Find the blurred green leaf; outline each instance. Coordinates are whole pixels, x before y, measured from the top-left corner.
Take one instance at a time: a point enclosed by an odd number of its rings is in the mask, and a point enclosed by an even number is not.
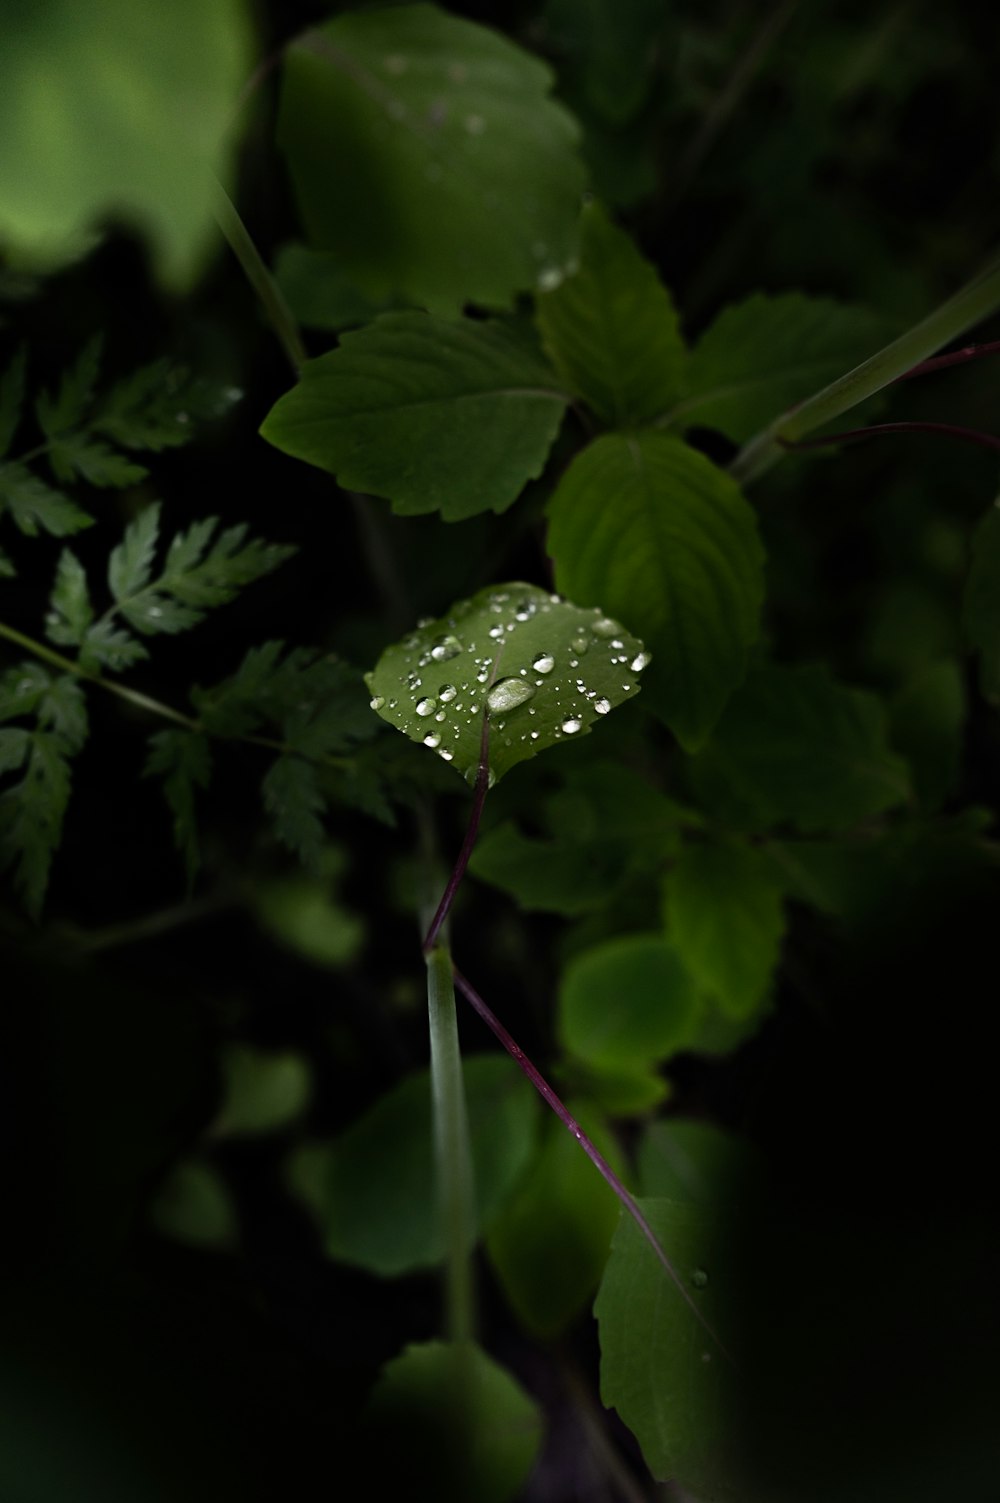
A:
[[[725,1206],[738,1193],[748,1190],[762,1171],[746,1141],[708,1121],[671,1117],[650,1123],[645,1129],[638,1145],[636,1160],[640,1190],[643,1197],[658,1197],[705,1206]]]
[[[311,249],[294,241],[283,246],[277,256],[274,268],[275,280],[297,322],[305,327],[335,332],[368,322],[386,310],[382,303],[373,301],[363,295],[348,277],[338,256],[329,252]]]
[[[952,659],[927,664],[900,687],[889,703],[890,736],[893,746],[905,757],[911,768],[917,798],[924,807],[931,810],[938,808],[955,788],[961,769],[963,735],[966,717],[966,700],[964,679],[959,665]]]
[[[364,920],[338,903],[331,894],[329,880],[298,874],[253,884],[251,895],[255,914],[261,926],[286,947],[314,964],[331,969],[342,969],[357,958],[365,937],[366,927]]]
[[[564,59],[561,71],[578,83],[591,107],[612,122],[623,122],[635,114],[647,95],[659,37],[665,25],[665,8],[661,0],[591,0],[585,5],[576,0],[547,0],[542,12],[548,41]]]
[[[172,815],[175,845],[184,858],[188,883],[193,883],[200,861],[195,799],[195,789],[206,790],[209,784],[212,767],[212,757],[208,738],[203,734],[178,728],[170,728],[150,735],[148,755],[142,775],[162,777],[165,796]]]
[[[234,1043],[225,1047],[222,1056],[224,1091],[222,1106],[213,1127],[213,1136],[245,1136],[272,1132],[286,1126],[302,1115],[308,1105],[312,1087],[311,1074],[308,1064],[301,1054],[291,1050],[277,1051],[264,1050],[244,1043]]]
[[[174,1240],[200,1248],[232,1249],[238,1243],[239,1229],[235,1204],[224,1179],[215,1167],[200,1159],[189,1159],[175,1165],[157,1191],[150,1208],[151,1220],[158,1231]]]
[[[678,949],[658,934],[637,934],[618,937],[575,956],[564,971],[559,992],[557,1024],[562,1045],[572,1054],[599,1066],[623,1069],[650,1066],[668,1058],[687,1044],[699,1007],[698,991]]]

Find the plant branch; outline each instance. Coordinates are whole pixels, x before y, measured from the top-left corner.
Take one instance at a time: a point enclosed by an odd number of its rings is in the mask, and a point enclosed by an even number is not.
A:
[[[1000,258],[994,259],[968,284],[910,330],[868,360],[780,416],[746,444],[730,465],[730,472],[741,485],[759,478],[785,454],[788,441],[797,441],[917,368],[940,348],[1000,309]]]
[[[446,1330],[450,1341],[464,1344],[474,1338],[474,1295],[471,1250],[474,1240],[474,1182],[458,1033],[452,963],[448,945],[439,942],[426,952],[434,1138],[438,1196],[446,1253]]]
[[[891,433],[906,432],[929,433],[956,438],[1000,453],[1000,438],[980,431],[946,423],[919,421],[900,421],[872,425],[856,429],[846,430],[812,439],[792,440],[780,437],[776,440],[783,449],[796,450],[819,447]]]
[[[952,352],[923,361],[899,377],[900,381],[917,377],[956,365],[965,363],[1000,352],[1000,341],[993,341],[977,345],[973,344]]]
[[[260,302],[269,321],[297,377],[308,356],[296,322],[283,294],[263,260],[232,201],[217,178],[214,183],[214,211],[217,222]]]
[[[475,784],[472,809],[464,840],[454,867],[424,939],[423,948],[425,954],[431,950],[447,917],[469,862],[478,832],[482,811],[489,785],[488,745],[489,739],[489,713],[484,711],[480,749],[480,755]]]

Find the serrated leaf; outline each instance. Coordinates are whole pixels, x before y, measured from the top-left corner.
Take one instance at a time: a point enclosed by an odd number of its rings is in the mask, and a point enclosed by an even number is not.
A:
[[[151,243],[159,278],[177,290],[189,285],[218,234],[213,223],[213,174],[226,181],[235,143],[232,118],[238,95],[253,65],[249,22],[241,0],[177,0],[167,8],[135,7],[130,0],[92,0],[83,25],[76,0],[50,0],[43,6],[19,6],[16,25],[7,27],[0,65],[0,137],[10,145],[0,164],[0,238],[15,248],[22,263],[63,262],[91,244],[94,229],[111,215],[138,228]]]
[[[297,756],[281,755],[273,762],[262,783],[262,794],[265,808],[270,817],[276,836],[311,870],[318,870],[325,834],[321,818],[326,806],[326,800],[320,788],[316,768]]]
[[[732,1386],[735,1376],[722,1353],[681,1297],[630,1217],[621,1216],[595,1306],[601,1345],[601,1398],[634,1432],[651,1473],[660,1480],[671,1478],[700,1497],[734,1503],[743,1493],[730,1491],[738,1426]],[[734,1315],[725,1304],[733,1283],[723,1224],[706,1207],[646,1197],[638,1203],[696,1305],[717,1335],[723,1320]]]
[[[22,727],[5,727],[0,730],[0,773],[17,770],[23,763],[28,753],[31,740],[29,732]]]
[[[627,234],[613,225],[600,205],[593,203],[584,208],[581,220],[580,267],[554,290],[537,296],[536,316],[544,345],[560,378],[612,428],[632,428],[663,414],[678,397],[685,354],[673,301],[652,266],[641,255]]]
[[[805,833],[847,829],[904,801],[910,788],[906,765],[888,749],[886,714],[875,695],[837,683],[825,667],[758,668],[733,698],[710,743],[690,764],[695,785],[713,813],[741,829],[760,830],[789,822]]]
[[[55,581],[49,604],[50,608],[46,618],[46,634],[49,640],[59,645],[78,646],[82,644],[93,617],[85,570],[71,550],[63,549],[58,562]]]
[[[42,391],[35,403],[36,416],[43,433],[51,440],[80,426],[91,400],[100,365],[104,338],[98,334],[88,342],[73,365],[63,373],[58,391],[54,396]],[[54,472],[60,480],[68,478],[67,474],[60,474],[53,463]]]
[[[120,672],[140,661],[147,659],[149,655],[145,647],[130,634],[114,625],[112,621],[104,616],[89,628],[81,648],[80,657],[81,666],[88,669],[104,667],[114,672]]]
[[[154,503],[142,511],[127,527],[122,542],[111,551],[108,567],[108,584],[115,602],[120,602],[126,597],[137,593],[146,587],[150,580],[159,532],[160,503]]]
[[[121,447],[138,450],[159,451],[188,444],[198,434],[194,419],[212,419],[223,415],[243,395],[238,389],[191,378],[187,371],[165,358],[139,368],[120,380],[98,401],[90,423],[91,430],[105,435]]]
[[[63,821],[70,794],[70,769],[65,743],[59,735],[36,730],[30,737],[30,748],[21,780],[0,793],[0,871],[13,867],[15,885],[20,893],[29,916],[37,919],[41,911],[53,856],[61,838]]]
[[[23,347],[16,352],[0,378],[0,461],[6,456],[20,422],[24,391],[26,355]]]
[[[336,253],[361,291],[378,301],[396,293],[435,312],[451,313],[468,300],[486,307],[508,307],[516,293],[559,277],[573,257],[583,170],[574,149],[579,130],[570,114],[547,97],[553,80],[546,65],[496,33],[425,3],[343,15],[303,35],[286,50],[278,129],[310,245]]]
[[[980,523],[973,538],[971,562],[963,600],[963,624],[967,643],[979,656],[979,679],[982,692],[990,702],[1000,702],[1000,503],[995,503]]]
[[[668,873],[666,892],[667,935],[690,976],[718,1005],[726,1016],[740,1021],[754,1015],[767,998],[779,957],[784,925],[782,896],[771,861],[762,852],[731,840],[723,844],[689,844]]]
[[[0,465],[0,514],[6,511],[22,533],[28,536],[36,536],[41,529],[56,537],[70,535],[92,525],[93,519],[65,495],[44,483],[25,466],[18,464]]]
[[[794,292],[773,296],[758,292],[742,303],[725,308],[696,343],[687,366],[683,399],[673,413],[673,421],[685,427],[700,426],[712,427],[740,444],[801,399],[806,398],[869,357],[890,339],[895,331],[885,318],[861,307]]]
[[[656,659],[649,686],[655,708],[689,750],[705,739],[746,669],[748,647],[757,635],[763,588],[763,557],[754,514],[731,479],[700,454],[669,435],[645,432],[632,436],[606,435],[590,445],[569,465],[550,503],[548,549],[555,563],[557,589],[586,604],[599,602],[641,634]]]
[[[552,746],[588,733],[608,712],[638,692],[640,675],[649,660],[641,642],[599,610],[585,610],[533,586],[516,582],[483,590],[385,650],[366,680],[373,696],[372,708],[412,740],[425,743],[469,781],[474,781],[480,758],[484,714],[490,719],[488,758],[492,780],[500,779],[512,766]]]
[[[77,476],[95,487],[122,488],[135,484],[148,474],[148,470],[116,452],[103,442],[80,434],[71,434],[52,443],[47,456],[53,472],[60,481],[71,481]]]
[[[189,885],[193,883],[200,861],[195,798],[196,789],[207,790],[211,774],[211,749],[207,737],[196,732],[171,728],[152,735],[149,740],[149,750],[143,776],[161,776],[168,805],[172,813],[175,844],[183,856]]]
[[[335,474],[342,486],[389,498],[399,514],[414,515],[440,510],[445,520],[459,520],[487,510],[503,511],[515,501],[528,480],[541,473],[568,401],[550,369],[500,322],[454,321],[411,312],[385,314],[363,329],[345,335],[338,349],[304,364],[299,384],[279,400],[261,427],[261,434],[279,449]]]
[[[51,675],[38,661],[30,659],[5,670],[0,676],[0,721],[35,712],[51,683]]]
[[[328,1255],[389,1278],[438,1264],[444,1255],[445,1243],[438,1220],[432,1140],[429,1072],[423,1071],[391,1089],[332,1143],[312,1145],[296,1154],[290,1166],[293,1186],[320,1221]],[[463,1058],[474,1171],[477,1231],[495,1215],[527,1163],[536,1139],[539,1107],[535,1092],[508,1057],[496,1053]]]
[[[657,934],[636,934],[617,937],[572,957],[561,979],[557,1014],[559,1037],[564,1047],[573,1055],[598,1066],[617,1069],[643,1068],[660,1063],[688,1045],[699,1010],[698,989],[677,946]]]

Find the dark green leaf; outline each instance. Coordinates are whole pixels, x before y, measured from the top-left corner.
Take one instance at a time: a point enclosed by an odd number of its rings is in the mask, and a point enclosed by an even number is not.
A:
[[[96,487],[125,488],[143,479],[149,473],[146,469],[113,450],[102,441],[76,434],[72,434],[53,442],[48,453],[49,462],[56,478],[67,483],[77,477]]]
[[[972,557],[963,605],[963,621],[966,639],[971,649],[979,654],[979,676],[983,694],[993,702],[1000,702],[1000,504],[995,503],[986,515],[975,533]]]
[[[398,513],[412,515],[440,510],[446,520],[459,520],[487,510],[503,511],[516,500],[527,480],[541,474],[567,401],[552,373],[522,340],[499,322],[453,321],[411,312],[385,314],[366,328],[345,335],[338,349],[304,365],[299,384],[279,400],[261,427],[262,435],[279,449],[335,474],[342,486],[389,498]]]
[[[41,529],[56,537],[67,536],[91,525],[93,519],[65,495],[45,484],[26,467],[19,464],[0,465],[0,515],[6,510],[20,531],[27,536],[36,536]]]
[[[262,783],[263,802],[278,839],[297,855],[304,865],[314,871],[318,870],[325,836],[322,820],[326,801],[319,786],[316,768],[298,756],[281,755],[273,762]]]
[[[207,789],[211,774],[211,752],[208,738],[204,735],[175,727],[153,734],[149,740],[149,750],[143,776],[162,776],[165,796],[172,813],[175,843],[184,858],[188,882],[193,883],[200,861],[195,802],[195,789]]]
[[[624,122],[636,113],[648,93],[650,72],[657,56],[657,41],[664,28],[668,13],[661,0],[591,0],[585,5],[576,0],[548,0],[543,10],[548,43],[566,55],[565,70],[579,83],[590,106],[610,122]]]
[[[130,634],[117,627],[105,616],[88,629],[80,654],[80,664],[87,669],[106,668],[114,672],[121,671],[149,657],[147,649]]]
[[[11,578],[16,577],[16,568],[13,562],[7,553],[0,547],[0,578]]]
[[[599,1066],[623,1069],[647,1067],[665,1060],[688,1044],[699,1009],[698,990],[677,948],[654,933],[622,936],[575,955],[564,972],[559,990],[558,1027],[561,1042],[570,1053]]]
[[[583,603],[601,603],[643,637],[656,659],[649,686],[654,705],[689,750],[703,741],[745,672],[748,646],[757,635],[763,587],[763,558],[754,515],[734,483],[703,456],[668,435],[648,432],[632,436],[606,435],[587,447],[570,465],[550,504],[549,551],[555,562],[557,588]]]
[[[50,598],[50,610],[46,617],[46,634],[50,641],[63,646],[80,646],[94,617],[84,568],[70,549],[63,549],[59,558],[54,586]]]
[[[92,398],[102,356],[103,337],[99,334],[88,342],[73,365],[64,373],[57,393],[53,397],[43,391],[36,401],[36,415],[40,426],[48,439],[52,440],[81,426]],[[58,478],[66,480],[67,474],[60,474],[53,465]]]
[[[767,999],[779,957],[784,925],[781,891],[768,858],[752,847],[732,841],[721,844],[688,844],[668,875],[667,886],[667,933],[691,976],[727,1016],[740,1020],[753,1016]]]
[[[122,542],[111,551],[108,568],[108,585],[116,602],[138,593],[149,584],[159,531],[160,504],[154,503],[143,510],[126,529]]]
[[[672,299],[651,265],[642,258],[631,239],[611,223],[602,207],[593,202],[582,213],[580,268],[553,291],[539,295],[535,313],[545,347],[561,379],[612,428],[634,427],[665,413],[679,392],[685,352]]]
[[[585,734],[616,706],[639,691],[639,676],[649,659],[640,642],[600,611],[584,610],[533,586],[516,583],[486,589],[452,607],[447,615],[423,625],[398,644],[388,647],[366,680],[373,694],[372,707],[404,734],[436,751],[469,781],[474,781],[480,758],[484,713],[490,715],[489,768],[495,780],[519,762],[564,740]]]
[[[293,1184],[322,1223],[328,1255],[389,1277],[436,1265],[444,1255],[444,1240],[439,1227],[431,1135],[431,1106],[429,1072],[420,1072],[382,1096],[368,1112],[331,1143],[302,1149],[292,1162]],[[539,1108],[535,1092],[507,1056],[492,1054],[463,1059],[473,1158],[478,1227],[490,1222],[528,1161],[535,1141]]]
[[[309,1065],[300,1054],[290,1050],[280,1052],[260,1049],[244,1043],[232,1043],[225,1048],[222,1055],[225,1099],[213,1127],[213,1135],[230,1137],[274,1132],[288,1125],[302,1115],[308,1104],[312,1086]]]
[[[97,402],[90,426],[124,448],[153,451],[182,446],[197,436],[196,419],[209,420],[222,416],[242,395],[239,389],[191,378],[185,370],[164,359],[139,368],[119,381]]]
[[[836,683],[825,667],[767,667],[756,670],[734,697],[706,750],[690,764],[696,785],[718,816],[745,829],[763,829],[789,821],[805,833],[846,829],[905,800],[909,787],[906,765],[888,748],[886,718],[880,702],[873,694]]]
[[[959,666],[953,659],[928,663],[905,682],[893,697],[889,706],[891,743],[906,759],[912,771],[915,792],[921,804],[928,809],[938,808],[955,788],[961,769],[963,735],[966,717],[965,679]]]
[[[30,732],[21,727],[5,727],[0,730],[0,773],[14,771],[21,767],[28,753],[31,742]]]
[[[25,661],[5,670],[0,676],[0,722],[19,716],[35,714],[51,683],[51,674],[34,659]]]
[[[192,1247],[225,1249],[234,1247],[238,1243],[239,1223],[233,1195],[219,1170],[201,1159],[191,1158],[174,1165],[157,1191],[150,1208],[151,1222],[161,1234]]]
[[[274,269],[275,279],[295,319],[305,327],[337,332],[369,321],[385,310],[384,306],[365,297],[349,279],[338,256],[329,252],[311,250],[304,245],[291,243],[279,250]]]
[[[0,461],[6,456],[20,422],[24,392],[26,357],[23,346],[13,357],[0,378]]]
[[[723,1208],[732,1203],[735,1196],[746,1194],[752,1185],[759,1184],[761,1167],[746,1141],[708,1121],[672,1117],[668,1119],[650,1123],[643,1133],[637,1152],[637,1168],[642,1195]]]
[[[15,884],[31,917],[37,919],[42,908],[53,855],[61,839],[63,820],[70,793],[70,770],[66,742],[57,734],[36,731],[30,736],[31,744],[22,778],[0,794],[0,871],[13,867]]]
[[[683,399],[673,414],[674,422],[714,428],[741,443],[797,402],[811,395],[877,351],[896,332],[886,319],[863,308],[794,292],[773,296],[757,293],[740,304],[724,309],[694,347],[687,369]]]
[[[251,896],[255,915],[262,928],[287,949],[315,965],[334,970],[342,969],[357,958],[364,942],[367,927],[361,917],[344,907],[330,891],[330,880],[296,872],[272,880],[254,882]]]
[[[547,97],[553,80],[547,66],[492,31],[423,3],[343,15],[302,36],[286,51],[278,139],[284,149],[310,244],[338,254],[347,273],[367,295],[379,301],[393,294],[447,314],[468,300],[487,307],[509,307],[515,293],[559,279],[573,256],[583,172],[574,150],[578,130],[571,116]]]

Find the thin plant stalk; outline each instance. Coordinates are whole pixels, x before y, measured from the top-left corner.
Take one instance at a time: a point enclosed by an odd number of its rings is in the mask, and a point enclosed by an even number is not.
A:
[[[213,208],[217,222],[260,302],[269,322],[297,376],[308,357],[296,322],[284,296],[258,250],[235,206],[220,182],[215,180],[213,186]]]
[[[957,439],[1000,453],[1000,438],[980,431],[953,424],[927,421],[898,421],[871,425],[856,429],[845,430],[811,439],[793,440],[779,438],[778,442],[784,449],[797,450],[821,447],[895,433],[925,433]]]

